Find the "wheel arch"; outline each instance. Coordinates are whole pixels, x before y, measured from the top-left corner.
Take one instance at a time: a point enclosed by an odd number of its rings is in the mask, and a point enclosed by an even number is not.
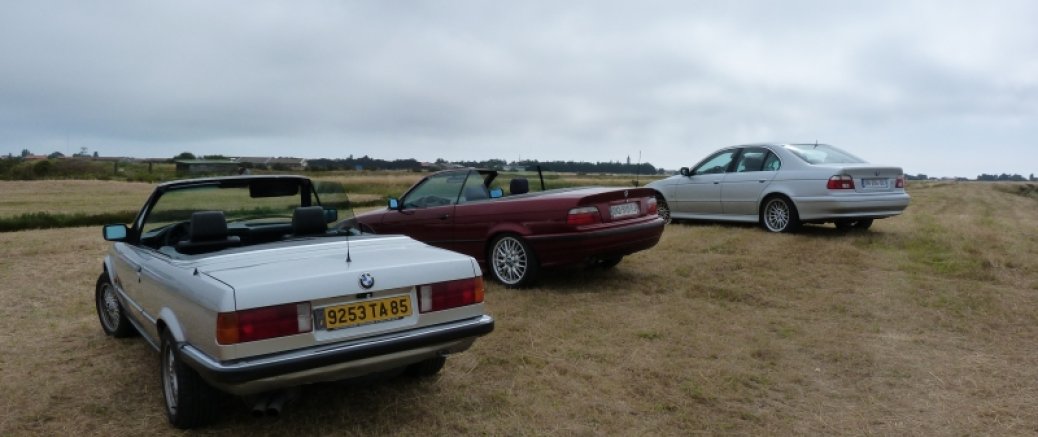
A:
[[[174,313],[170,308],[166,307],[160,311],[156,321],[156,333],[157,331],[159,342],[164,332],[167,332],[171,335],[175,342],[182,342],[186,341],[186,336],[182,325]]]
[[[787,190],[773,190],[762,195],[757,203],[757,213],[758,219],[762,213],[764,204],[770,199],[777,196],[781,196],[790,202],[799,212],[800,206],[792,195]]]

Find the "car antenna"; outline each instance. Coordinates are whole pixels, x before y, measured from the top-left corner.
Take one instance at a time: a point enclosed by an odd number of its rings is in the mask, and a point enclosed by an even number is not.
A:
[[[347,252],[346,263],[349,265],[352,261],[350,254],[350,233],[351,232],[347,231],[346,239],[347,247]]]
[[[642,155],[642,151],[640,149],[639,151],[638,158],[638,162],[636,166],[636,178],[634,182],[634,186],[636,187],[640,186],[640,167]]]

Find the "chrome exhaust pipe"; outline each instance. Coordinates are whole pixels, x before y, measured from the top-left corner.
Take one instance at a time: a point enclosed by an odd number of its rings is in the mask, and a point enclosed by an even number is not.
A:
[[[261,394],[254,399],[253,404],[251,411],[252,416],[256,418],[263,417],[266,413],[267,406],[270,400],[270,394]]]
[[[283,408],[288,399],[287,400],[287,395],[283,392],[278,392],[278,393],[270,397],[269,401],[266,406],[265,410],[265,414],[270,417],[276,417],[280,415]]]

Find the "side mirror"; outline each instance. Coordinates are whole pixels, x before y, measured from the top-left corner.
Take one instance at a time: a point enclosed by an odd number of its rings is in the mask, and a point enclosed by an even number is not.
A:
[[[324,215],[326,223],[332,223],[338,220],[337,209],[333,208],[324,208]]]
[[[500,187],[496,187],[489,190],[489,194],[490,198],[494,199],[495,198],[499,198],[503,196],[503,191]]]
[[[128,234],[128,227],[124,224],[108,224],[103,227],[103,238],[107,241],[119,242],[125,240]]]
[[[691,176],[691,172],[689,168],[687,167],[681,167],[679,171],[679,173],[683,176],[687,177]]]
[[[400,210],[400,204],[398,199],[393,197],[389,197],[388,202],[388,209],[393,210]]]

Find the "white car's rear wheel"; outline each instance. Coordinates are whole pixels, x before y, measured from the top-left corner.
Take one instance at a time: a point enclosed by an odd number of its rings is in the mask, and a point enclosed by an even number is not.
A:
[[[161,346],[161,366],[160,373],[167,416],[171,424],[178,428],[187,429],[207,424],[214,418],[219,398],[219,393],[207,384],[201,378],[194,370],[181,362],[175,341],[169,333],[163,332]]]
[[[496,280],[509,287],[518,287],[530,284],[535,280],[538,273],[539,266],[535,255],[524,240],[515,235],[503,235],[494,239],[491,243],[488,262],[490,271]]]

